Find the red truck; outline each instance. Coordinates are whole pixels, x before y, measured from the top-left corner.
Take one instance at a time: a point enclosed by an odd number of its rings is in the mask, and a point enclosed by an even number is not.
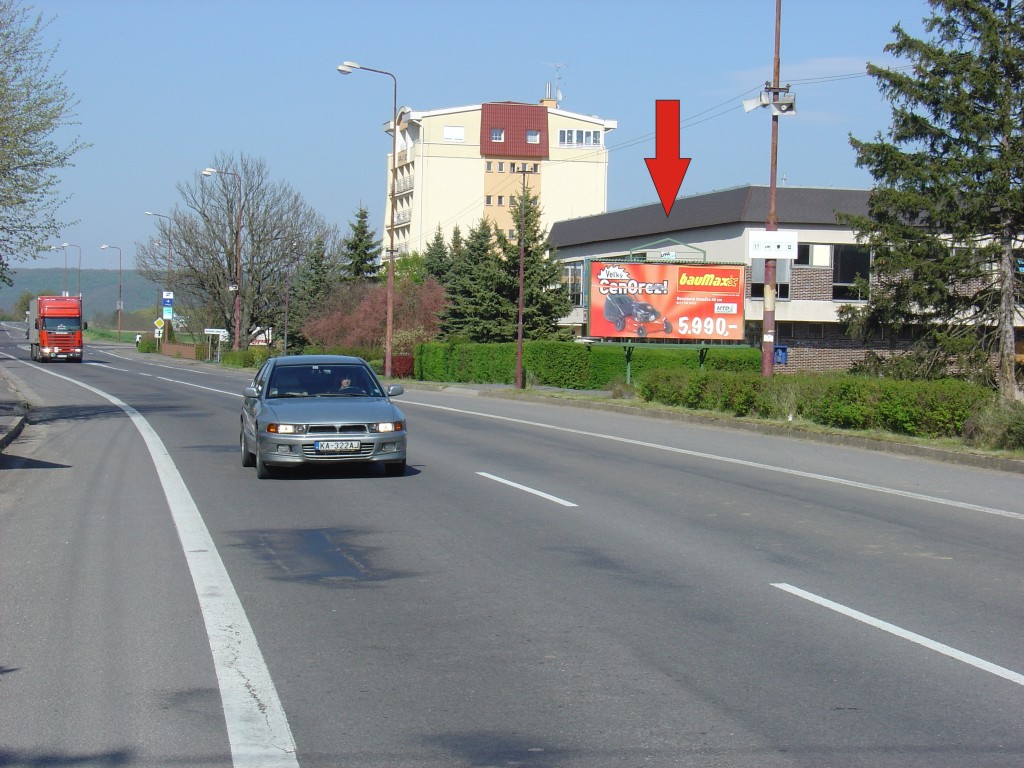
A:
[[[32,360],[40,361],[57,360],[65,360],[82,363],[84,346],[83,341],[83,332],[87,327],[87,323],[83,322],[81,297],[56,296],[41,296],[31,300],[28,315],[28,336],[30,343]]]

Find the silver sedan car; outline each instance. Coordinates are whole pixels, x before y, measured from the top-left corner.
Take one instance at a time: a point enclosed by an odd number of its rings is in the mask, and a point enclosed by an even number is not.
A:
[[[239,441],[242,467],[255,467],[258,478],[271,477],[275,468],[358,462],[382,463],[387,476],[399,476],[405,473],[407,450],[407,424],[405,416],[389,399],[404,392],[402,385],[394,384],[384,388],[366,361],[356,357],[329,355],[303,355],[269,359],[259,370],[250,385],[244,388]]]

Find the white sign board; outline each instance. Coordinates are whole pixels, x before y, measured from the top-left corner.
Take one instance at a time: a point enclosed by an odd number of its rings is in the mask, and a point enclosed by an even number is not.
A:
[[[173,300],[174,296],[174,295],[173,291],[163,291],[162,294],[163,299],[168,300]]]
[[[785,230],[769,231],[762,229],[749,229],[748,234],[748,259],[777,259],[796,260],[798,253],[798,232],[794,230]]]
[[[205,328],[204,331],[204,335],[211,336],[218,336],[220,339],[225,341],[229,339],[229,333],[226,329],[212,328]]]

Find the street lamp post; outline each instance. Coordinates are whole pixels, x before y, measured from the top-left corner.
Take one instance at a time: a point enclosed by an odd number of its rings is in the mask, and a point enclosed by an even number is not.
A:
[[[65,249],[68,247],[74,247],[78,249],[78,295],[81,296],[81,268],[82,250],[80,246],[72,243],[63,243],[62,245]],[[67,267],[66,252],[65,250],[65,294],[67,293],[66,276]]]
[[[525,208],[528,191],[526,177],[529,172],[524,162],[520,171],[522,175],[522,194],[519,201],[520,210],[519,223],[519,261],[518,284],[518,308],[515,379],[514,387],[521,390],[524,386],[523,373],[524,306],[525,258]]]
[[[122,319],[122,311],[123,307],[122,294],[122,250],[120,247],[104,244],[99,247],[102,249],[113,249],[117,250],[119,263],[118,274],[118,290],[117,313],[117,337],[119,343],[121,341]]]
[[[235,247],[236,263],[234,311],[234,334],[233,351],[240,351],[240,324],[241,302],[241,275],[242,269],[241,248],[242,209],[243,199],[242,180],[240,175],[234,172],[207,167],[202,172],[203,177],[207,177],[214,174],[233,175],[238,183],[238,216]]]
[[[59,246],[49,246],[48,250],[50,251],[63,250],[64,254],[65,261],[64,272],[64,286],[63,295],[66,296],[67,294],[67,259],[66,244]]]
[[[389,76],[393,82],[392,143],[390,193],[390,216],[388,262],[386,286],[386,321],[384,375],[389,378],[392,374],[394,279],[396,200],[397,151],[398,118],[397,79],[392,72],[362,66],[352,61],[346,61],[337,67],[337,71],[344,75],[350,74],[355,70],[362,70]]]
[[[171,266],[172,256],[171,229],[170,221],[173,221],[171,217],[166,215],[145,210],[145,214],[165,219],[168,221],[166,237],[165,237],[167,248],[166,274],[165,279],[165,291],[171,291]],[[174,341],[171,336],[173,328],[173,309],[172,316],[167,331],[168,341]]]

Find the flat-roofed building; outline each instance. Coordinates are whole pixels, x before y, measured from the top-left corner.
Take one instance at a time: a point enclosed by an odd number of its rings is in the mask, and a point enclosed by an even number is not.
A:
[[[617,125],[616,121],[559,109],[555,100],[547,97],[538,104],[498,102],[423,111],[399,109],[397,144],[394,246],[398,254],[425,251],[439,227],[447,243],[457,225],[464,237],[483,218],[491,219],[499,229],[514,238],[517,227],[508,210],[526,183],[531,195],[538,196],[542,210],[541,225],[549,230],[555,221],[606,212],[608,153],[604,139]],[[384,248],[388,248],[391,222],[390,177],[392,165],[390,152],[387,157],[387,195],[383,231]],[[390,134],[394,127],[389,120],[385,130]]]

